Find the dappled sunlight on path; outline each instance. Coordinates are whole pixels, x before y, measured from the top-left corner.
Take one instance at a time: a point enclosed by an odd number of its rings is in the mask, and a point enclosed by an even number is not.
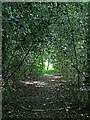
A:
[[[43,74],[41,75],[39,80],[34,80],[22,81],[20,81],[26,85],[25,91],[26,93],[25,102],[22,101],[22,105],[26,107],[25,108],[29,109],[31,108],[34,113],[33,112],[32,116],[35,115],[36,117],[40,117],[42,113],[42,116],[46,118],[47,116],[50,117],[54,117],[58,114],[61,114],[58,116],[62,116],[63,114],[61,115],[62,112],[64,112],[64,113],[70,110],[70,94],[69,94],[70,92],[68,88],[67,90],[64,83],[67,82],[63,79],[61,78],[63,77],[57,74]],[[29,108],[27,104],[26,106],[26,102],[29,102],[30,106]],[[21,97],[19,99],[23,97],[21,95]]]
[[[18,93],[15,92],[15,95],[17,99],[13,103],[13,104],[17,104],[18,107],[16,109],[15,107],[15,114],[18,114],[18,110],[16,110],[18,108],[21,115],[22,114],[23,114],[28,117],[27,118],[31,119],[32,118],[56,118],[56,116],[62,120],[68,115],[69,117],[69,112],[71,111],[71,107],[70,107],[72,103],[71,101],[72,99],[71,92],[68,86],[68,80],[64,79],[64,77],[63,77],[58,74],[42,74],[38,80],[36,79],[29,79],[24,81],[20,81],[21,84],[22,82],[22,86],[18,88]]]
[[[44,76],[46,76],[50,78],[60,78],[62,77],[56,74],[44,74]]]
[[[25,84],[26,85],[34,85],[36,87],[50,87],[63,86],[63,82],[64,83],[68,81],[60,79],[63,77],[56,74],[43,74],[38,82],[38,79],[37,81],[35,80],[31,81],[33,80],[24,81],[20,81],[20,82]]]
[[[37,87],[41,87],[49,84],[41,81],[19,81],[27,85],[35,85]]]

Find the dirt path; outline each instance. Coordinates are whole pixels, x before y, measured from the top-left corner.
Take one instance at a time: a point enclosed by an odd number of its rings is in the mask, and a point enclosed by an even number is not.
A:
[[[10,118],[6,118],[9,120],[11,117],[16,120],[16,119],[29,120],[39,120],[37,119],[45,120],[49,119],[55,120],[80,120],[79,118],[75,119],[75,112],[70,112],[72,111],[70,106],[71,106],[72,102],[71,104],[72,98],[71,93],[69,88],[68,86],[68,82],[70,81],[67,81],[63,78],[61,77],[57,74],[45,74],[41,76],[41,77],[38,81],[34,80],[33,81],[29,80],[24,82],[22,81],[20,82],[24,85],[18,88],[18,92],[14,92],[14,93],[13,97],[12,95],[13,101],[9,101],[9,108],[4,112],[8,112],[8,117]],[[13,113],[13,117],[12,115]]]

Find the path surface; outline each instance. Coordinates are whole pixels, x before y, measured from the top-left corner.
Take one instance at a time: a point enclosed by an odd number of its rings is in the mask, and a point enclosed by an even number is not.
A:
[[[68,86],[69,81],[66,81],[65,78],[61,77],[57,74],[45,74],[41,76],[38,81],[34,79],[33,81],[31,80],[25,81],[21,81],[22,85],[19,89],[18,87],[18,92],[14,92],[14,98],[13,96],[14,101],[10,102],[10,106],[7,111],[8,111],[9,116],[13,114],[15,119],[34,120],[38,120],[38,118],[42,120],[52,119],[53,120],[82,120],[78,118],[74,119],[72,118],[75,118],[75,114],[76,114],[73,110],[71,113],[71,104],[72,98],[70,90]],[[79,115],[78,117],[80,117]]]

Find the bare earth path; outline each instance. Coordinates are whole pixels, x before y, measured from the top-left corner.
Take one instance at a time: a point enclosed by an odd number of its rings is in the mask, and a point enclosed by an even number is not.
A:
[[[61,120],[89,120],[85,118],[87,117],[85,116],[81,116],[82,113],[81,113],[76,117],[76,113],[75,111],[71,109],[72,102],[72,97],[71,92],[68,86],[69,86],[69,81],[68,81],[61,77],[57,74],[43,74],[40,79],[37,82],[34,78],[33,82],[32,80],[24,81],[26,82],[22,81],[21,80],[22,86],[18,88],[18,92],[14,91],[14,92],[12,95],[13,101],[8,101],[8,105],[7,103],[6,106],[9,106],[7,110],[4,110],[4,113],[8,114],[8,117],[6,116],[5,120],[12,120],[13,117],[13,120],[40,120]]]

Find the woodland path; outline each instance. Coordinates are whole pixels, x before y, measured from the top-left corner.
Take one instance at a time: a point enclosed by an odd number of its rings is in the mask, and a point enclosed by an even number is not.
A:
[[[77,113],[73,110],[72,110],[70,106],[72,105],[72,96],[69,87],[68,88],[70,82],[66,80],[62,77],[59,76],[61,75],[55,74],[44,74],[37,80],[34,79],[33,81],[28,79],[29,80],[24,82],[22,81],[21,80],[21,85],[22,86],[18,87],[18,92],[13,91],[15,92],[12,95],[14,101],[9,101],[8,104],[9,105],[8,110],[5,111],[8,112],[8,115],[10,118],[6,118],[9,120],[10,120],[11,116],[13,113],[13,120],[19,119],[26,120],[48,120],[46,119],[51,120],[85,120],[80,118],[82,118],[79,113],[78,117],[75,118],[76,114]]]

